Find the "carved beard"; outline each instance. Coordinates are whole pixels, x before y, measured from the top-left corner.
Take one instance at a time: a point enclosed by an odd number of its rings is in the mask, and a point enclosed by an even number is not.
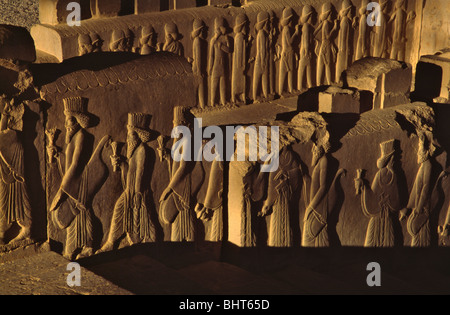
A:
[[[69,144],[71,141],[74,135],[81,129],[80,125],[76,124],[71,126],[66,126],[66,144]]]
[[[135,139],[127,139],[127,159],[130,159],[133,155],[136,149],[140,144],[140,141]]]

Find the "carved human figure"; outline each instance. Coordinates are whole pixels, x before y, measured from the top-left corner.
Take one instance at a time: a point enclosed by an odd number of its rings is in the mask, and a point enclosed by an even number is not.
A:
[[[342,7],[339,13],[340,24],[339,28],[338,43],[338,49],[336,67],[336,81],[339,81],[341,78],[342,72],[348,68],[350,55],[350,36],[352,28],[353,22],[351,15],[352,3],[348,0],[344,0],[342,3]]]
[[[359,60],[366,57],[370,55],[369,42],[369,33],[370,29],[367,22],[369,12],[367,8],[369,0],[362,0],[360,9],[359,10],[359,27],[358,38],[356,47],[355,60]]]
[[[114,30],[112,34],[112,38],[110,44],[110,51],[115,52],[131,52],[133,48],[133,34],[130,29],[125,31],[119,30]]]
[[[336,19],[334,22],[334,27],[332,20],[332,6],[330,2],[326,2],[322,7],[322,12],[319,19],[320,20],[319,24],[316,28],[314,35],[317,40],[316,51],[316,55],[318,56],[317,63],[317,84],[320,85],[323,83],[322,79],[324,70],[325,72],[325,84],[330,85],[332,81],[331,67],[335,58],[335,48],[332,39],[338,27],[338,22]]]
[[[181,39],[181,35],[179,34],[177,26],[174,23],[170,22],[165,25],[165,41],[162,48],[163,51],[170,52],[180,56],[184,56],[184,49],[182,44],[180,40]]]
[[[100,159],[102,150],[108,143],[110,137],[103,137],[94,153],[90,156],[90,136],[86,130],[91,125],[91,117],[87,111],[87,104],[82,98],[66,98],[64,101],[64,108],[66,132],[65,171],[62,175],[62,181],[60,187],[53,200],[50,207],[50,211],[55,221],[61,229],[67,229],[66,240],[64,248],[64,256],[71,260],[76,251],[81,250],[81,252],[77,255],[77,259],[89,256],[93,254],[92,242],[93,238],[92,211],[90,207],[94,187],[98,186],[102,176],[102,168],[105,164],[96,164]],[[88,171],[93,168],[97,169],[93,173]]]
[[[95,34],[80,34],[78,38],[79,52],[79,56],[81,56],[92,53],[96,52],[100,52],[102,48],[102,41],[98,34],[93,33]]]
[[[279,85],[279,94],[283,95],[285,88],[285,82],[287,76],[287,92],[291,94],[293,93],[293,79],[295,67],[295,53],[293,48],[293,44],[295,39],[299,33],[299,29],[297,25],[293,34],[292,31],[294,12],[290,7],[284,8],[282,19],[280,20],[281,34],[281,54],[280,58]]]
[[[136,49],[136,52],[138,52],[142,55],[148,55],[155,52],[156,51],[155,40],[155,32],[154,28],[150,25],[151,26],[144,26],[141,31],[141,36],[139,40],[139,48]]]
[[[432,209],[431,200],[432,202],[433,185],[432,181],[433,169],[433,165],[432,160],[435,147],[423,133],[419,137],[418,152],[417,150],[419,169],[413,187],[411,191],[409,201],[406,209],[401,212],[401,219],[405,218],[407,210],[411,210],[407,223],[407,232],[412,236],[411,245],[413,247],[427,247],[431,245],[431,240],[430,217]]]
[[[225,106],[227,101],[226,92],[227,88],[226,87],[227,79],[229,76],[229,56],[233,51],[230,36],[227,35],[227,28],[225,23],[225,19],[221,17],[217,17],[215,20],[215,33],[210,42],[208,73],[211,79],[210,100],[210,106],[216,106],[216,96],[219,95],[221,105]]]
[[[196,236],[196,216],[195,212],[196,202],[196,196],[203,182],[204,174],[202,168],[196,168],[197,163],[181,157],[180,161],[176,160],[171,161],[169,170],[170,174],[170,182],[168,186],[161,195],[160,202],[160,215],[164,223],[171,225],[171,242],[194,241]],[[174,127],[181,126],[192,128],[192,120],[189,116],[189,109],[184,107],[176,107],[174,110]],[[174,139],[174,144],[181,140],[181,134],[180,137]],[[181,154],[185,154],[182,147]]]
[[[387,14],[388,0],[384,0],[380,2],[380,11],[377,17],[376,25],[374,27],[374,33],[372,33],[372,43],[373,51],[372,56],[379,58],[386,58],[387,42],[387,28],[388,16]]]
[[[224,224],[223,219],[223,194],[224,166],[224,162],[217,158],[212,162],[205,200],[201,203],[197,204],[195,211],[199,219],[206,222],[210,222],[210,227],[208,232],[205,236],[206,241],[214,242],[223,241],[223,235]]]
[[[270,56],[269,49],[270,18],[267,12],[263,11],[258,14],[257,18],[257,22],[255,26],[256,36],[256,53],[254,69],[253,82],[253,93],[252,93],[254,102],[261,102],[260,91],[261,90],[263,98],[267,99],[269,95],[269,73],[270,69],[269,60]]]
[[[362,178],[362,170],[358,170],[358,176],[355,180],[355,186],[357,194],[361,193],[361,206],[364,214],[370,219],[366,235],[364,247],[393,247],[395,239],[392,218],[392,213],[397,212],[401,210],[401,202],[399,194],[398,179],[395,170],[395,160],[396,156],[395,145],[395,140],[391,140],[380,144],[381,150],[381,156],[377,162],[378,170],[370,188],[365,184]]]
[[[292,202],[293,197],[297,194],[301,175],[298,162],[292,150],[288,148],[284,148],[281,153],[279,159],[280,162],[278,170],[269,174],[267,198],[264,202],[264,204],[259,216],[270,216],[270,221],[267,244],[271,247],[291,247],[294,245],[293,232],[292,211],[294,210]]]
[[[248,60],[247,46],[251,38],[249,37],[247,32],[248,20],[247,16],[244,14],[239,14],[236,18],[235,22],[234,33],[235,33],[234,42],[233,62],[232,69],[232,85],[231,102],[234,104],[246,104],[246,72]]]
[[[338,179],[346,172],[341,169],[335,174],[331,174],[330,165],[330,161],[331,157],[330,152],[331,147],[329,141],[320,141],[313,146],[313,157],[312,164],[313,170],[311,180],[310,194],[303,222],[303,226],[302,247],[327,247],[330,245],[328,231],[328,218],[334,206],[330,201],[329,194],[335,193],[335,186]]]
[[[269,29],[268,38],[269,54],[268,58],[269,66],[269,92],[270,97],[274,97],[276,93],[276,86],[275,88],[276,80],[275,76],[276,72],[275,67],[275,62],[278,60],[276,54],[276,50],[277,32],[278,28],[276,26],[276,16],[273,10],[269,10],[269,23],[268,27]],[[255,58],[251,58],[252,62]]]
[[[14,243],[31,238],[30,231],[32,222],[31,209],[24,172],[25,170],[25,162],[24,149],[20,138],[20,134],[23,129],[23,117],[25,109],[23,104],[17,104],[14,99],[10,101],[4,97],[0,97],[0,107],[2,104],[2,113],[0,123],[0,245],[5,245],[5,234],[11,228],[13,223],[17,223],[20,228],[20,233],[9,243]]]
[[[393,35],[391,51],[390,58],[402,61],[405,61],[406,30],[407,25],[414,17],[414,13],[407,14],[405,7],[405,0],[397,0],[395,4],[394,10],[390,18],[389,22],[393,22]]]
[[[314,10],[310,5],[303,6],[302,15],[300,19],[300,23],[302,26],[301,34],[300,51],[300,55],[298,75],[298,85],[297,89],[301,92],[304,88],[304,80],[306,75],[307,88],[309,89],[313,86],[312,75],[312,64],[313,41],[314,26],[312,25],[312,21]]]
[[[195,19],[193,23],[193,30],[191,34],[193,54],[192,63],[193,74],[199,78],[198,87],[198,104],[201,108],[205,108],[207,103],[206,99],[205,90],[206,85],[205,78],[206,65],[205,60],[206,59],[205,52],[207,48],[207,43],[205,39],[205,25],[203,21],[199,19]]]
[[[147,144],[151,139],[151,132],[148,128],[150,123],[150,116],[140,113],[133,113],[128,115],[127,136],[127,157],[126,161],[121,161],[121,157],[115,154],[111,157],[113,166],[122,171],[124,190],[115,205],[107,242],[103,246],[98,252],[103,252],[112,250],[117,240],[126,235],[129,245],[133,245],[138,243],[153,242],[156,240],[156,231],[155,224],[152,220],[149,203],[151,191],[149,186],[151,182],[147,179],[151,177],[150,170],[152,166],[149,165],[150,159],[150,149]]]

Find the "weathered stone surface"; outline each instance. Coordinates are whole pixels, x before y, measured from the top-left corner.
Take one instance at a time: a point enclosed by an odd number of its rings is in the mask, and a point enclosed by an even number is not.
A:
[[[28,32],[25,28],[8,25],[0,25],[0,59],[5,59],[17,61],[18,60],[28,62],[34,62],[36,59],[36,54],[34,42],[32,38]]]
[[[151,12],[160,12],[161,10],[161,0],[135,0],[135,14],[143,14]]]
[[[80,4],[81,12],[80,20],[84,20],[91,17],[90,5],[89,0],[80,0],[76,1],[64,0],[39,0],[39,19],[42,24],[56,25],[61,24],[66,24],[68,16],[72,11],[67,9],[69,3],[74,2]]]
[[[368,91],[372,92],[374,97],[373,108],[385,108],[406,103],[407,104],[411,88],[412,76],[412,68],[410,65],[394,60],[374,58],[367,58],[356,61],[345,73],[345,80],[347,85],[352,88],[356,88],[362,91]]]
[[[319,94],[319,112],[326,113],[361,113],[360,94],[356,91],[346,89],[342,89],[334,87],[329,87],[326,91]]]
[[[114,17],[118,16],[121,9],[121,0],[95,0],[91,1],[91,6],[92,16],[95,18],[101,18]]]

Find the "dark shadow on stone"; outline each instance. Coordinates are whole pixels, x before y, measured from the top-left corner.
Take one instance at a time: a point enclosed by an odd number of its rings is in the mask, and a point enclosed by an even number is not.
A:
[[[412,101],[422,101],[427,103],[432,102],[432,100],[440,95],[441,87],[442,83],[443,71],[441,67],[437,65],[429,63],[423,62],[419,62],[417,66],[415,82],[415,91],[411,95]]]
[[[312,88],[305,92],[299,95],[298,102],[298,110],[300,111],[311,112],[317,112],[319,108],[319,94],[322,92],[326,91],[329,87],[330,86],[318,86],[320,87],[316,87]]]

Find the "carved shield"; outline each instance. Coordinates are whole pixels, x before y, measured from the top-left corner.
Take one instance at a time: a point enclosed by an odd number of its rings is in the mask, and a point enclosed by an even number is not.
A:
[[[409,218],[408,221],[408,229],[410,233],[414,236],[418,234],[423,227],[428,221],[429,220],[429,216],[426,212],[419,213],[413,212]]]
[[[64,202],[58,209],[53,212],[52,217],[53,215],[53,220],[57,225],[60,229],[64,229],[68,228],[75,218],[77,214],[78,216],[79,211],[70,199],[69,201]]]

